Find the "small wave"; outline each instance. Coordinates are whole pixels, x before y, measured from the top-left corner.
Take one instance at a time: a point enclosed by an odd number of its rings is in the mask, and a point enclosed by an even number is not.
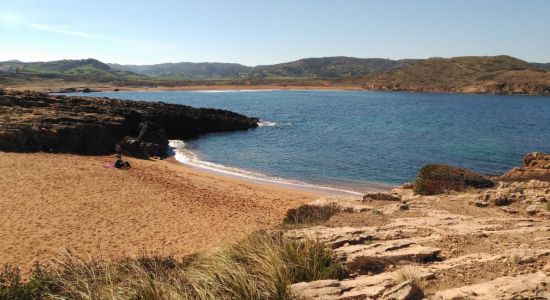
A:
[[[195,90],[190,92],[203,93],[219,93],[238,92],[265,92],[276,91],[276,89],[238,89],[234,90]]]
[[[178,140],[169,140],[170,153],[178,161],[185,164],[196,167],[220,173],[244,178],[259,181],[295,186],[297,187],[314,189],[346,194],[357,195],[364,195],[361,193],[348,190],[311,184],[296,180],[291,180],[270,176],[237,168],[225,166],[220,164],[205,161],[201,160],[196,154],[187,148],[185,142]]]
[[[261,120],[258,122],[258,126],[261,127],[271,127],[286,126],[290,126],[293,124],[289,122],[283,123],[275,122],[263,120]]]

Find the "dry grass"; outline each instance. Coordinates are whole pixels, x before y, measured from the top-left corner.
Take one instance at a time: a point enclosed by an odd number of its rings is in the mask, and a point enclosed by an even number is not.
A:
[[[394,281],[398,284],[407,281],[411,280],[414,282],[418,282],[420,279],[420,269],[416,266],[412,265],[408,265],[400,268],[395,271],[393,277]]]
[[[187,257],[179,261],[172,257],[164,257],[152,255],[126,259],[116,262],[80,258],[69,253],[63,259],[55,261],[46,268],[36,268],[29,279],[23,283],[16,269],[6,268],[0,278],[0,299],[167,299],[284,299],[288,297],[290,283],[340,277],[342,273],[342,266],[333,259],[332,251],[321,243],[312,241],[299,242],[287,240],[279,234],[262,231],[251,234],[245,239],[225,249],[220,249],[204,255]]]

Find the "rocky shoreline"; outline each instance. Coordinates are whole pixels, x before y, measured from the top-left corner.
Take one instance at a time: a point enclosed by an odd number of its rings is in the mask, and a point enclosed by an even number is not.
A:
[[[91,155],[99,155],[117,152],[140,158],[146,158],[150,156],[166,156],[169,139],[190,139],[206,133],[252,129],[258,126],[259,119],[224,110],[201,108],[158,102],[132,101],[93,97],[71,97],[31,92],[1,92],[0,97],[0,133],[0,150],[14,152],[31,152],[40,151],[58,153],[67,153]]]

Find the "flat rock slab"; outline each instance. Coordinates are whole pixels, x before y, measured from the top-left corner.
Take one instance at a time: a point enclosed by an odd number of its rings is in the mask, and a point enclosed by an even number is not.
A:
[[[407,233],[415,233],[417,229],[397,229],[381,230],[377,227],[332,227],[316,226],[302,229],[290,230],[285,232],[285,236],[295,240],[309,239],[321,241],[332,247],[333,249],[348,245],[354,245],[366,243],[375,240],[390,240],[404,238]]]
[[[399,284],[396,280],[398,270],[394,272],[388,272],[372,276],[365,275],[340,281],[336,280],[322,280],[310,282],[302,282],[291,285],[291,294],[293,299],[321,299],[325,300],[364,299],[408,299],[406,298],[396,298],[400,295],[415,294],[419,293],[414,286],[408,280]],[[434,275],[428,272],[419,270],[417,275],[419,279],[428,278]]]
[[[404,261],[411,261],[416,262],[436,259],[440,253],[442,249],[424,246],[418,243],[424,241],[431,240],[432,236],[426,238],[416,238],[393,240],[381,242],[377,242],[367,245],[351,245],[338,248],[334,250],[335,254],[345,262],[347,268],[352,271],[355,270],[367,269],[389,263],[394,264]]]
[[[310,205],[317,206],[330,206],[337,207],[342,210],[346,211],[355,212],[359,212],[370,211],[375,208],[370,205],[366,204],[360,199],[355,198],[351,197],[322,197],[308,204]]]
[[[530,274],[513,276],[504,276],[487,282],[455,288],[437,292],[437,293],[429,299],[445,300],[456,299],[549,299],[550,295],[550,276],[542,271]]]

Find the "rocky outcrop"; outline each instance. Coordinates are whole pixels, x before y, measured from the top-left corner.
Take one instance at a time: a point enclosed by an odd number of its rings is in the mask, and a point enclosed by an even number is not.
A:
[[[22,92],[5,92],[0,98],[0,150],[17,152],[40,151],[82,154],[107,154],[117,151],[138,157],[164,156],[168,147],[168,139],[183,139],[194,138],[203,133],[242,130],[257,127],[258,119],[244,116],[233,112],[215,109],[195,108],[189,106],[154,102],[117,100],[104,98],[55,96],[40,93]]]
[[[539,180],[550,181],[550,154],[538,152],[533,152],[528,154],[523,157],[523,166],[514,168],[505,174],[495,179],[503,181],[523,181],[535,179]]]

